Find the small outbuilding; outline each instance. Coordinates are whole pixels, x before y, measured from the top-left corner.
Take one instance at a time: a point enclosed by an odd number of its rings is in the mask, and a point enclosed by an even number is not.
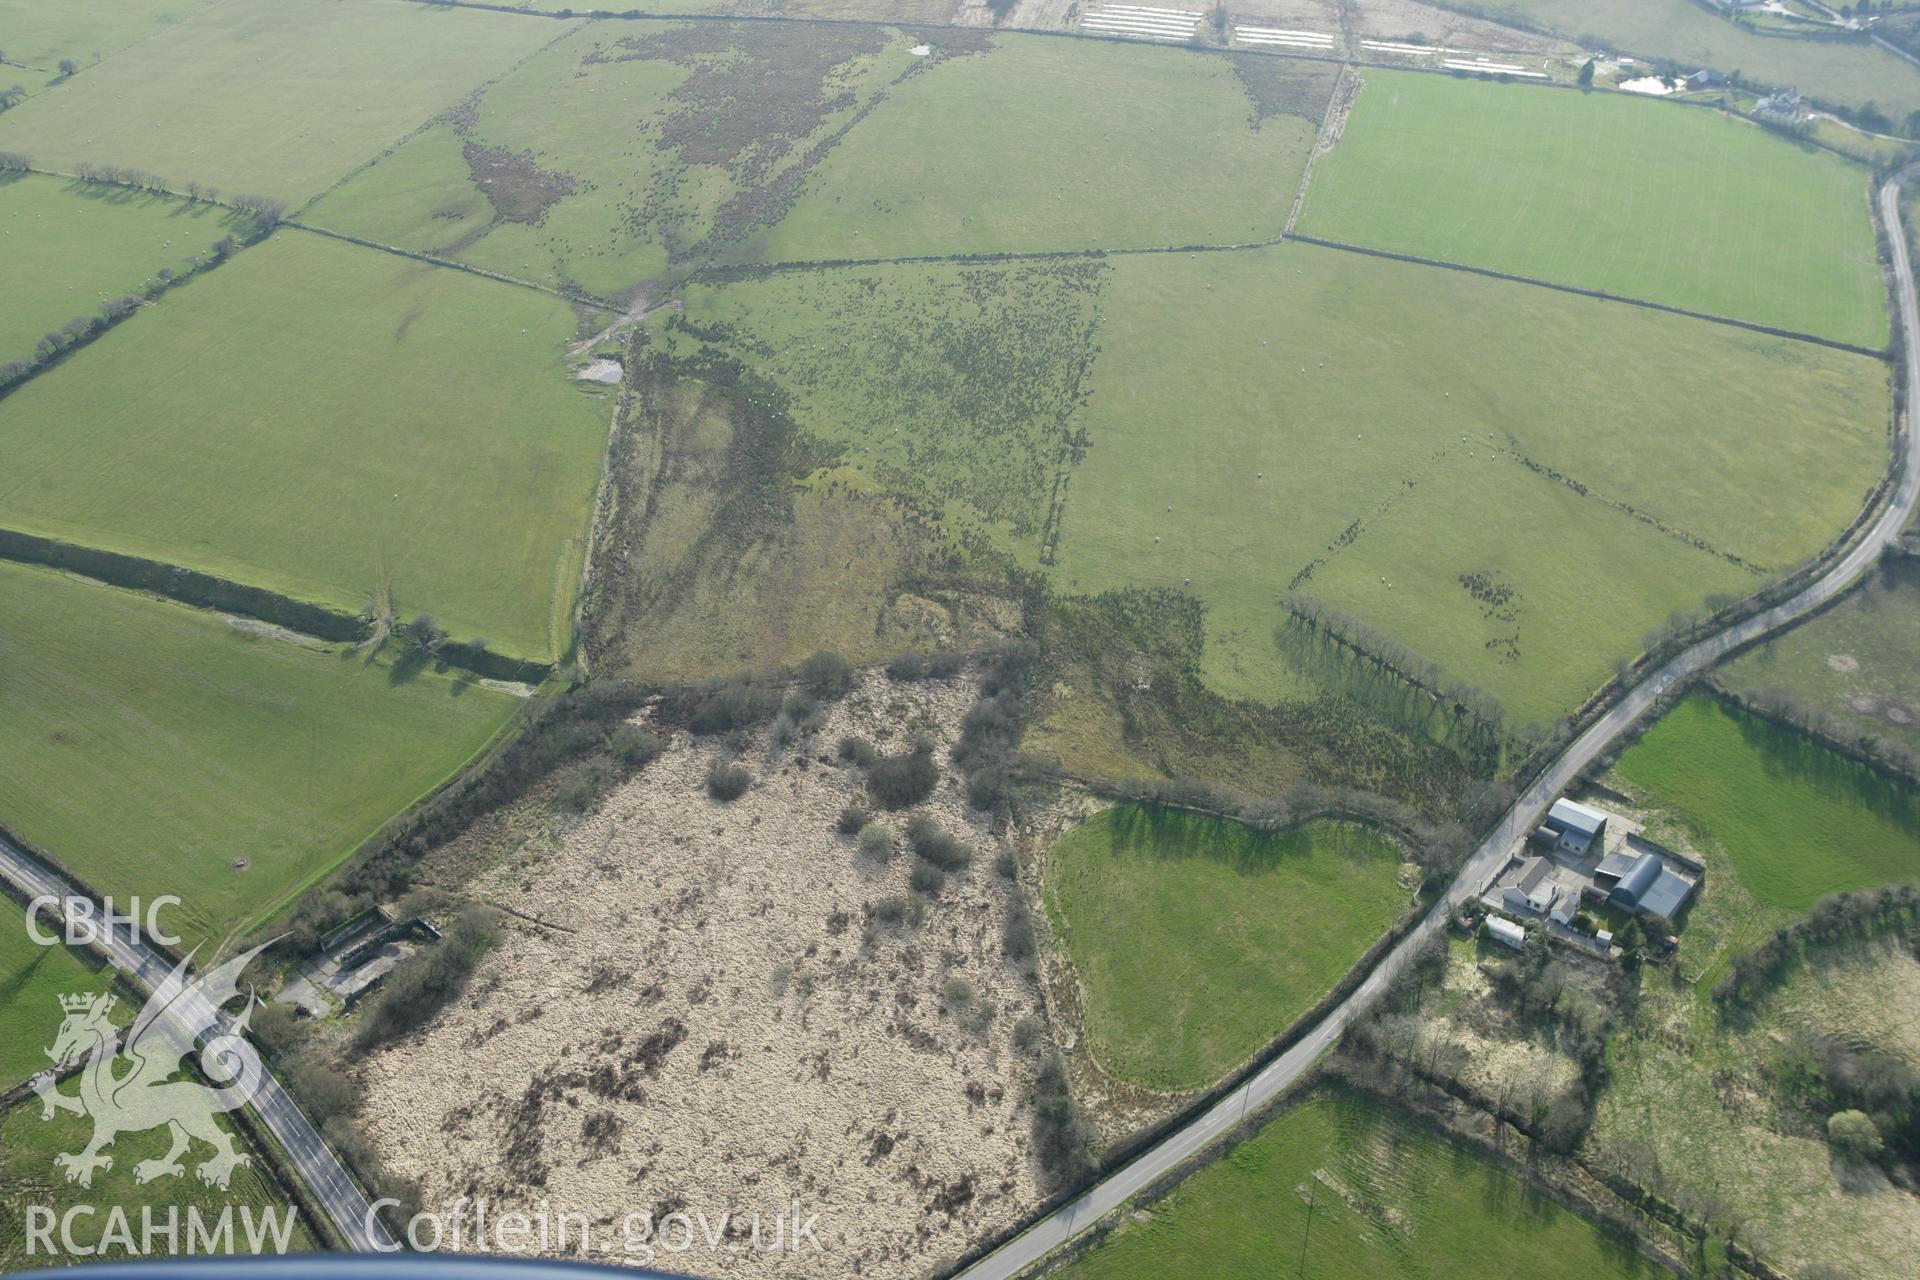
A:
[[[1673,920],[1693,891],[1695,883],[1671,871],[1656,853],[1644,852],[1637,856],[1612,889],[1608,900],[1613,905],[1635,913],[1651,913]]]
[[[1558,832],[1557,847],[1568,852],[1584,855],[1595,841],[1603,837],[1608,819],[1605,813],[1578,802],[1563,798],[1556,801],[1548,812],[1544,825]]]
[[[1493,939],[1515,949],[1523,949],[1525,941],[1525,929],[1515,922],[1498,917],[1490,917],[1487,922],[1490,933]]]
[[[1728,87],[1731,79],[1724,73],[1713,69],[1703,68],[1686,77],[1685,85],[1690,90],[1699,90]]]

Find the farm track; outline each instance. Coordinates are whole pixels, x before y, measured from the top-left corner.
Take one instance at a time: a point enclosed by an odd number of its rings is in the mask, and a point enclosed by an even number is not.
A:
[[[1163,1180],[1300,1080],[1350,1023],[1379,997],[1427,939],[1441,930],[1454,912],[1485,889],[1532,827],[1540,811],[1679,682],[1695,676],[1735,650],[1819,608],[1846,590],[1898,536],[1920,503],[1920,448],[1915,448],[1912,415],[1920,387],[1920,311],[1900,208],[1900,194],[1920,171],[1918,163],[1896,173],[1878,192],[1883,220],[1888,228],[1904,347],[1908,421],[1904,436],[1895,442],[1894,465],[1901,469],[1884,508],[1860,537],[1826,572],[1789,600],[1747,618],[1692,646],[1641,680],[1539,774],[1467,861],[1447,890],[1412,931],[1381,959],[1356,990],[1293,1046],[1210,1107],[1072,1200],[958,1272],[958,1280],[1008,1280],[1033,1266],[1123,1206],[1135,1194]]]

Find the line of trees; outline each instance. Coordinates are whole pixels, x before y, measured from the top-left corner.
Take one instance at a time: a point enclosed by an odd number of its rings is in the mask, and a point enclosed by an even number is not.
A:
[[[1282,606],[1301,623],[1325,633],[1404,680],[1452,704],[1456,712],[1470,717],[1487,733],[1498,736],[1504,723],[1504,712],[1495,696],[1474,684],[1448,676],[1441,667],[1387,633],[1330,603],[1295,590],[1283,597]]]
[[[1920,885],[1908,883],[1830,894],[1818,900],[1803,920],[1782,928],[1760,945],[1734,958],[1729,973],[1712,989],[1712,998],[1724,1013],[1747,1009],[1783,982],[1808,946],[1867,938],[1890,932],[1906,932],[1920,924]]]
[[[1853,731],[1840,717],[1789,692],[1782,690],[1747,687],[1727,694],[1741,706],[1759,716],[1781,723],[1819,739],[1845,753],[1863,758],[1871,764],[1901,775],[1911,781],[1920,781],[1920,756],[1905,744],[1880,734]]]

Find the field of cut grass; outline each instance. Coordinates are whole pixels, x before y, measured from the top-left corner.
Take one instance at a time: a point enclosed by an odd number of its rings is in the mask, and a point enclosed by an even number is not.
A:
[[[1630,1241],[1605,1231],[1462,1144],[1368,1100],[1338,1092],[1307,1097],[1152,1207],[1150,1222],[1123,1221],[1116,1233],[1060,1274],[1073,1280],[1154,1280],[1169,1276],[1222,1280],[1302,1274],[1322,1280],[1464,1280],[1491,1275],[1553,1274],[1606,1280],[1669,1274],[1639,1255]]]
[[[0,703],[0,814],[15,833],[41,847],[97,890],[119,898],[176,894],[184,900],[168,923],[192,944],[242,931],[342,859],[375,830],[470,759],[506,721],[516,703],[493,690],[421,670],[409,678],[335,649],[242,632],[215,615],[36,568],[0,563],[0,583],[9,606],[0,616]]]
[[[26,933],[24,910],[10,898],[0,909],[0,1092],[53,1065],[43,1051],[52,1045],[63,1017],[59,1001],[60,996],[87,990],[105,990],[107,983],[102,963],[88,953],[61,946],[41,946]],[[57,917],[43,916],[39,924],[43,933],[59,934],[62,926]]]
[[[910,496],[959,541],[977,533],[1032,563],[1037,559],[1064,473],[1074,460],[1069,424],[1079,405],[1084,374],[1094,355],[1093,332],[1106,269],[1097,261],[1071,259],[1002,264],[900,264],[783,272],[716,286],[696,285],[686,293],[687,332],[719,335],[722,346],[791,393],[794,422],[834,456],[820,461],[851,468],[861,485]]]
[[[1273,643],[1288,587],[1326,598],[1500,698],[1510,726],[1564,714],[1609,676],[1612,657],[1637,653],[1647,628],[1716,591],[1745,591],[1818,550],[1849,522],[1885,464],[1888,393],[1884,366],[1872,359],[1705,322],[1449,271],[1297,244],[1232,254],[1138,255],[1111,260],[1080,427],[1087,454],[1070,476],[1053,578],[1068,592],[1149,586],[1184,591],[1207,605],[1204,675],[1222,693],[1268,700],[1302,694],[1301,680]]]
[[[97,314],[100,302],[138,290],[163,267],[180,272],[221,236],[243,230],[242,217],[217,207],[113,188],[91,187],[43,175],[0,175],[0,294],[8,300],[0,312],[0,362],[29,356],[40,336],[77,316]]]
[[[1881,737],[1920,754],[1920,565],[1891,559],[1858,590],[1828,611],[1748,651],[1719,670],[1715,680],[1727,689],[1783,693],[1830,716],[1848,733]]]
[[[1920,107],[1920,71],[1892,54],[1867,42],[1833,42],[1762,36],[1745,30],[1689,0],[1474,0],[1464,7],[1496,19],[1513,19],[1576,39],[1587,49],[1611,49],[1671,60],[1688,70],[1704,67],[1740,72],[1744,80],[1763,86],[1797,86],[1801,92],[1823,100],[1858,107],[1872,102],[1897,121]]]
[[[216,1253],[253,1254],[306,1251],[318,1248],[315,1237],[265,1165],[265,1157],[240,1137],[236,1148],[252,1155],[252,1165],[234,1170],[226,1191],[201,1182],[194,1170],[213,1150],[197,1141],[184,1159],[185,1174],[137,1183],[135,1165],[165,1155],[171,1141],[165,1128],[121,1134],[108,1149],[113,1167],[95,1172],[90,1188],[68,1183],[54,1162],[56,1155],[81,1151],[93,1130],[90,1118],[60,1112],[42,1121],[40,1101],[31,1097],[0,1114],[0,1271],[15,1271],[82,1262],[126,1261],[133,1257],[123,1245],[107,1244],[96,1258],[29,1250],[26,1215],[29,1205],[51,1209],[57,1223],[73,1206],[89,1206],[94,1212],[74,1215],[71,1234],[75,1245],[87,1251],[102,1243],[116,1208],[124,1214],[136,1246],[142,1239],[142,1207],[150,1207],[155,1228],[154,1246],[163,1255],[170,1251],[165,1234],[169,1208],[178,1209],[178,1253],[187,1253],[188,1208],[195,1209],[208,1230],[219,1234],[221,1214],[231,1212],[230,1242]],[[261,1211],[275,1212],[285,1234],[270,1228]],[[50,1240],[57,1249],[65,1249],[57,1225]],[[250,1213],[258,1235],[251,1239],[246,1228]],[[62,1090],[71,1095],[77,1086],[70,1082]],[[228,1120],[222,1126],[237,1132]]]
[[[1703,695],[1686,699],[1619,758],[1618,773],[1694,829],[1720,845],[1745,886],[1764,905],[1801,912],[1826,893],[1920,878],[1920,795],[1797,735]]]
[[[1122,1079],[1165,1091],[1203,1088],[1219,1079],[1283,1030],[1328,991],[1409,904],[1394,843],[1362,827],[1318,823],[1295,832],[1267,836],[1235,822],[1169,810],[1122,806],[1106,810],[1063,836],[1048,852],[1045,871],[1047,908],[1080,981],[1092,1050],[1105,1068]]]
[[[1887,341],[1889,320],[1870,212],[1867,169],[1712,111],[1621,94],[1581,93],[1371,69],[1337,146],[1317,163],[1299,228],[1301,233],[1589,288],[1877,348]]]
[[[0,416],[0,446],[10,463],[0,482],[0,524],[191,567],[356,611],[387,581],[403,616],[429,610],[458,638],[485,636],[502,652],[549,661],[569,647],[569,616],[612,402],[605,388],[569,383],[563,348],[575,325],[569,305],[550,296],[287,229],[167,297],[9,397]]]
[[[665,275],[673,265],[733,252],[785,212],[795,184],[823,149],[895,77],[916,65],[907,36],[879,28],[772,24],[679,24],[621,21],[584,26],[478,94],[469,107],[436,123],[327,194],[305,215],[316,225],[418,250],[444,254],[517,277],[573,283],[606,298]]]
[[[1335,68],[1323,62],[1262,60],[1247,70],[1229,56],[1117,43],[1000,36],[987,52],[950,60],[890,89],[887,99],[810,175],[793,211],[768,235],[761,257],[774,261],[1251,242],[1279,234],[1332,88]]]
[[[82,161],[128,165],[168,178],[177,189],[194,179],[230,194],[258,192],[298,204],[566,30],[565,24],[469,9],[371,0],[219,0],[0,116],[0,149],[29,152],[40,167],[67,170]]]

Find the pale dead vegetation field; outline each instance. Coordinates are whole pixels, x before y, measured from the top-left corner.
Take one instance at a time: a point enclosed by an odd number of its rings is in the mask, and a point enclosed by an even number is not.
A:
[[[1041,1008],[1037,985],[1002,954],[1002,930],[1017,887],[994,869],[996,847],[945,761],[976,690],[966,679],[900,685],[870,674],[830,714],[822,732],[786,750],[755,734],[740,759],[755,779],[741,799],[722,805],[704,787],[709,762],[727,753],[719,740],[675,735],[667,752],[584,816],[513,838],[519,848],[478,875],[466,892],[517,912],[462,998],[423,1032],[361,1064],[365,1127],[394,1171],[419,1179],[428,1211],[462,1196],[486,1197],[494,1213],[546,1204],[618,1226],[632,1212],[776,1213],[797,1198],[825,1250],[806,1258],[704,1248],[675,1260],[704,1275],[922,1275],[1013,1222],[1042,1198],[1029,1155],[1028,1089],[1038,1056],[1014,1048],[1013,1024]],[[869,737],[884,753],[904,750],[923,731],[937,740],[943,781],[920,809],[976,848],[972,868],[949,878],[917,929],[869,924],[876,900],[909,894],[906,849],[882,865],[864,859],[834,825],[842,807],[863,795],[860,771],[824,762],[844,733]]]

